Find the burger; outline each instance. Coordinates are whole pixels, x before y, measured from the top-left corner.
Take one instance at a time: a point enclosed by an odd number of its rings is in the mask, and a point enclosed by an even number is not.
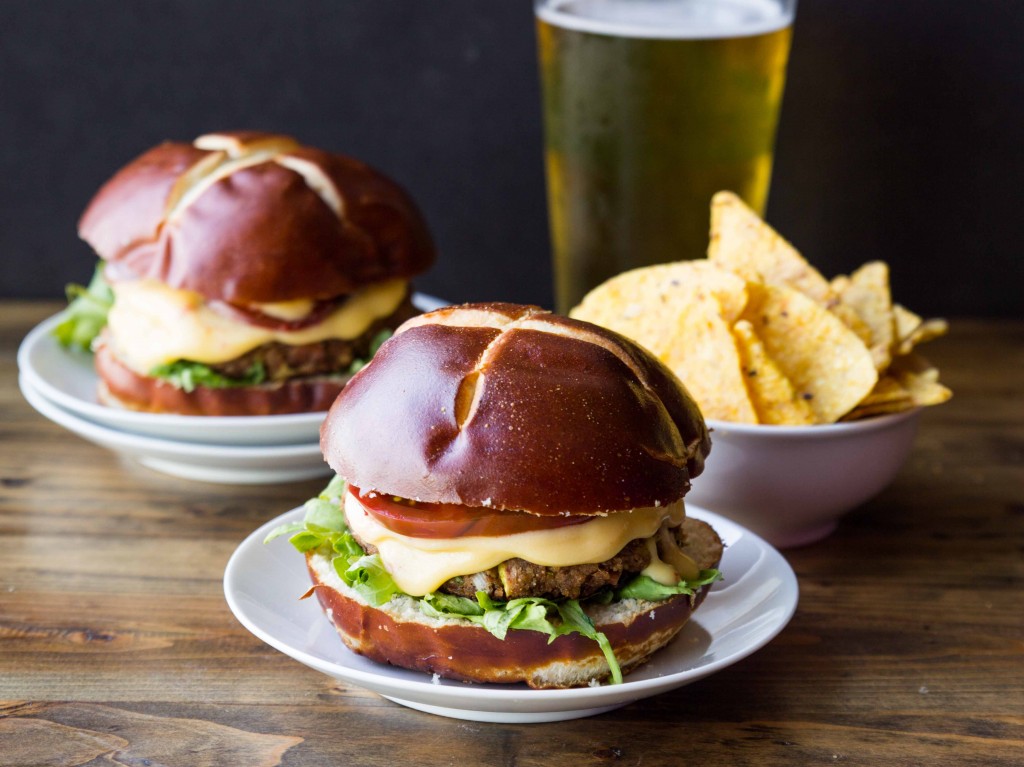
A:
[[[445,308],[407,320],[349,383],[330,409],[321,431],[321,449],[337,475],[319,497],[306,503],[305,520],[277,529],[269,538],[287,534],[306,560],[315,595],[346,646],[373,660],[457,680],[498,683],[524,682],[534,688],[569,687],[615,682],[674,638],[717,578],[723,543],[709,524],[686,516],[683,498],[710,449],[709,434],[696,404],[673,374],[641,347],[609,330],[527,306],[490,303]]]
[[[352,158],[301,145],[291,137],[257,132],[205,134],[191,143],[167,142],[149,150],[116,173],[95,195],[79,221],[79,234],[102,259],[90,288],[71,288],[72,306],[55,332],[60,340],[93,348],[101,402],[136,410],[199,415],[252,415],[327,410],[350,375],[401,322],[418,313],[412,303],[409,279],[432,265],[436,251],[423,217],[407,193],[379,172]]]

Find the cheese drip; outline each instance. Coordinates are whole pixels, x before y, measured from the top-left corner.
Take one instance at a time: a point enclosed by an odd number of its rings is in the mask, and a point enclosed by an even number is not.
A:
[[[398,308],[408,289],[404,280],[395,279],[364,288],[352,294],[339,308],[315,325],[292,331],[256,326],[223,315],[210,308],[200,294],[171,288],[155,280],[122,281],[111,285],[116,298],[108,316],[108,325],[119,358],[129,367],[142,374],[147,374],[153,367],[183,359],[206,364],[215,364],[229,361],[267,343],[278,342],[290,345],[306,345],[332,339],[350,340],[359,336],[375,321],[389,316]],[[298,301],[284,304],[268,304],[270,314],[295,316],[295,311],[303,306]]]
[[[666,520],[679,525],[686,514],[682,500],[665,506],[641,508],[628,512],[615,512],[580,525],[501,536],[468,536],[450,539],[416,538],[395,533],[378,523],[351,493],[345,495],[345,513],[351,531],[361,540],[376,547],[386,568],[400,589],[409,595],[420,596],[431,592],[451,578],[487,570],[508,559],[518,557],[542,566],[566,566],[607,561],[632,540],[652,537]]]
[[[640,573],[649,577],[655,581],[664,585],[673,585],[680,580],[679,576],[675,569],[669,564],[665,562],[660,558],[657,545],[655,538],[651,537],[646,542],[647,547],[650,558],[649,565]]]
[[[677,544],[674,533],[670,527],[662,527],[655,537],[648,538],[646,543],[650,557],[649,565],[640,573],[664,585],[675,585],[681,580],[695,580],[699,578],[700,570],[692,558],[682,551]]]

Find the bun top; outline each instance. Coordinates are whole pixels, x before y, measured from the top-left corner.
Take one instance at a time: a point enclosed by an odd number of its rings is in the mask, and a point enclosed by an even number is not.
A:
[[[541,515],[602,513],[676,502],[688,491],[690,479],[700,473],[711,442],[699,409],[678,380],[658,360],[627,338],[592,324],[554,315],[535,307],[493,303],[449,307],[408,320],[351,381],[333,405],[321,430],[321,447],[330,466],[356,487],[428,502],[525,511]]]
[[[111,278],[149,278],[233,304],[271,303],[302,299],[324,300],[345,294],[367,284],[393,278],[406,278],[425,270],[435,259],[434,245],[424,220],[409,196],[396,184],[368,166],[351,158],[303,146],[290,137],[256,132],[232,132],[203,135],[191,144],[168,142],[152,148],[120,170],[96,194],[79,221],[79,233],[107,263]]]

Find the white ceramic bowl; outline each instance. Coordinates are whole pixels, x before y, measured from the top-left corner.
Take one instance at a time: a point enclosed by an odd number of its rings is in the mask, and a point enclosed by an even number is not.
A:
[[[893,480],[913,448],[920,410],[911,411],[846,423],[815,426],[780,426],[750,425],[708,420],[713,445],[703,473],[695,479],[686,500],[736,521],[779,547],[799,546],[821,539],[833,531],[841,516],[875,496]]]

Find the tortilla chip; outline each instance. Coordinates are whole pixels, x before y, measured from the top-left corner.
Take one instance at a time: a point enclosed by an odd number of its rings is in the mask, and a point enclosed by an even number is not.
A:
[[[948,324],[945,319],[934,318],[923,321],[907,338],[900,341],[897,348],[897,353],[903,355],[908,354],[918,345],[944,335],[948,332]]]
[[[912,407],[913,403],[911,395],[899,382],[894,376],[886,374],[880,378],[870,393],[859,403],[857,407],[869,407],[885,405],[903,404],[907,407]]]
[[[896,330],[896,339],[898,344],[909,338],[922,322],[922,317],[899,304],[894,303],[893,307]]]
[[[835,316],[817,303],[794,289],[749,283],[748,287],[748,303],[742,317],[750,322],[769,355],[795,388],[798,396],[808,401],[816,423],[833,423],[857,405],[875,386],[878,376],[870,353],[858,337]]]
[[[746,288],[742,280],[705,262],[681,262],[635,270],[613,278],[592,291],[570,314],[574,318],[596,323],[629,337],[648,349],[677,375],[698,403],[705,417],[744,423],[757,423],[757,417],[744,383],[735,341],[730,330],[731,317],[739,314],[746,302]]]
[[[586,295],[580,305],[571,310],[570,316],[613,327],[605,323],[635,323],[644,315],[650,315],[653,324],[664,325],[677,306],[695,295],[710,295],[718,301],[723,318],[730,324],[741,315],[747,299],[745,282],[733,273],[702,260],[676,262],[639,268],[617,275],[596,288]]]
[[[740,319],[733,327],[742,370],[750,398],[761,424],[805,425],[814,423],[814,414],[807,400],[800,397],[789,380],[782,373],[768,354],[749,321]]]
[[[710,241],[707,258],[712,262],[739,275],[749,282],[762,282],[767,284],[794,288],[822,305],[828,305],[834,298],[828,282],[797,250],[766,223],[736,195],[730,192],[717,192],[712,199]]]
[[[946,334],[949,328],[948,323],[945,319],[939,318],[930,318],[922,323],[911,335],[911,340],[914,346],[942,336]]]
[[[713,297],[694,298],[680,309],[678,320],[678,334],[671,344],[654,352],[681,380],[699,404],[704,417],[740,423],[757,423],[757,416],[744,383],[738,351],[728,324],[722,316],[720,306]]]
[[[839,420],[846,421],[854,420],[874,416],[901,412],[912,409],[916,406],[910,393],[899,382],[894,376],[887,373],[880,378],[871,392],[854,408]]]
[[[828,307],[829,311],[836,315],[843,323],[857,335],[866,346],[870,346],[871,340],[871,329],[860,316],[853,307],[842,303],[834,303]],[[834,279],[831,284],[835,287],[837,283]]]
[[[889,270],[886,263],[874,260],[862,266],[847,279],[837,278],[831,282],[838,296],[838,307],[847,307],[858,316],[868,330],[868,339],[857,333],[868,345],[877,371],[883,371],[889,364],[896,335],[896,327],[889,283]]]
[[[895,320],[896,336],[893,348],[893,355],[907,355],[918,345],[944,335],[948,332],[948,324],[946,320],[937,318],[923,320],[922,317],[898,304],[893,305]]]
[[[952,396],[952,391],[939,382],[939,371],[927,360],[919,354],[912,352],[908,354],[895,357],[890,368],[890,373],[909,394],[915,406],[928,406],[940,404],[949,400]]]

